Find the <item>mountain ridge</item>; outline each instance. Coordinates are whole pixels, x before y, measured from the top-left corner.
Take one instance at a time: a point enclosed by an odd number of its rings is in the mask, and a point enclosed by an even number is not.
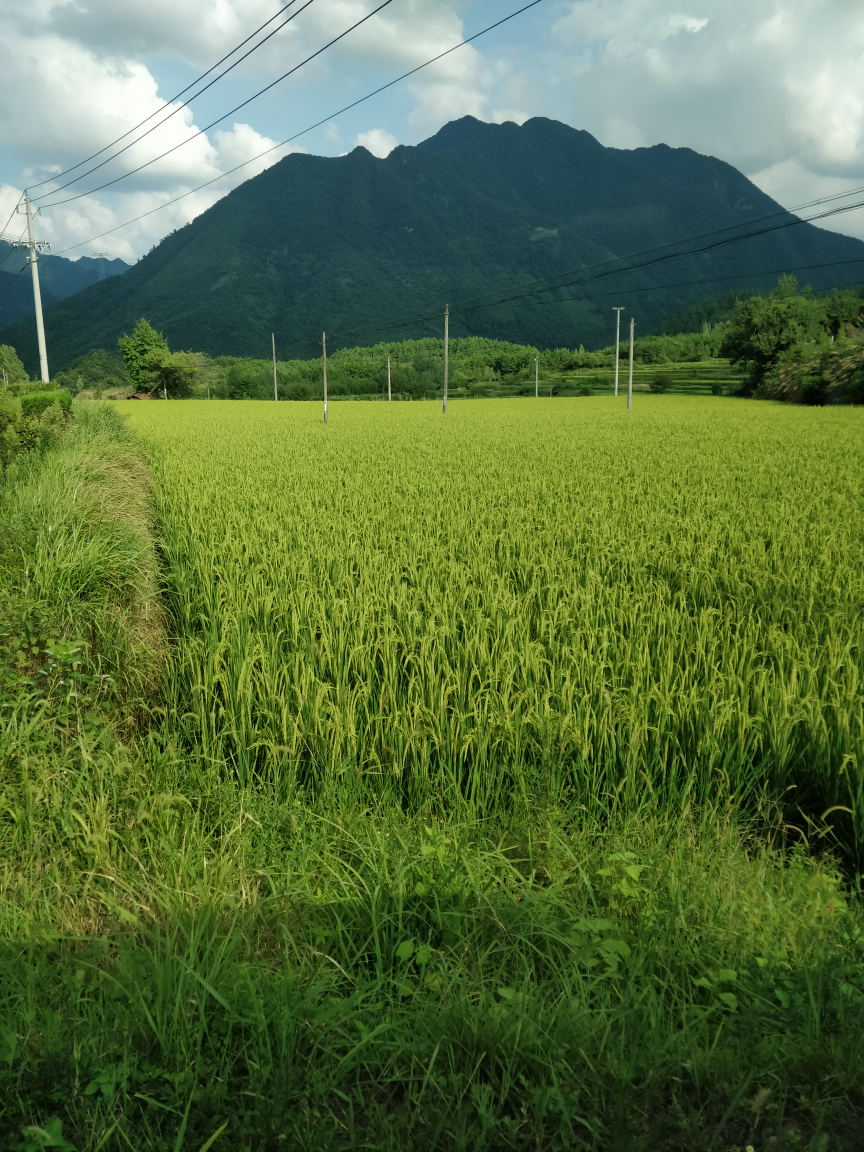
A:
[[[43,301],[43,308],[47,308],[103,279],[125,273],[130,266],[123,260],[84,256],[74,261],[61,256],[44,254],[39,257],[40,291]],[[26,273],[27,265],[25,249],[13,253],[8,242],[0,241],[0,324],[5,326],[35,315],[31,279]]]
[[[779,271],[814,263],[860,259],[864,280],[864,242],[802,223],[752,240],[635,272],[607,274],[581,290],[552,291],[544,304],[529,298],[467,313],[458,302],[545,277],[555,277],[718,229],[746,231],[749,221],[773,214],[775,224],[796,219],[729,164],[716,158],[662,144],[630,151],[605,147],[587,132],[545,118],[498,125],[463,116],[416,146],[400,145],[382,160],[360,147],[340,158],[294,153],[232,191],[191,223],[171,234],[120,278],[102,282],[46,310],[50,363],[60,369],[91,347],[115,347],[117,337],[144,315],[176,346],[200,349],[215,354],[267,356],[274,331],[279,357],[314,355],[324,329],[333,347],[369,339],[437,334],[445,301],[451,305],[453,335],[483,335],[538,345],[600,347],[610,342],[612,304],[629,304],[641,333],[720,288],[768,289]],[[13,343],[28,366],[35,363],[35,335],[24,322],[0,331],[0,342]],[[816,288],[834,286],[837,274],[827,267],[806,275]],[[428,313],[436,318],[392,329],[393,322]]]

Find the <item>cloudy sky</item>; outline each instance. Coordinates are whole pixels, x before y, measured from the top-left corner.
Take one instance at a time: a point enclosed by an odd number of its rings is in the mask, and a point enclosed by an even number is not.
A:
[[[339,109],[522,6],[528,0],[394,0],[337,44],[234,114],[221,118],[374,9],[382,0],[299,0],[210,75],[210,80],[275,29],[269,40],[187,107],[173,97],[281,10],[280,0],[0,0],[0,227],[25,186],[43,207],[38,233],[71,257],[101,251],[133,261],[164,236],[293,147],[333,156],[362,144],[381,157],[398,142],[412,145],[466,112],[492,122],[550,116],[591,132],[605,145],[627,148],[663,142],[719,156],[736,166],[787,207],[864,184],[864,3],[849,0],[548,0],[401,84],[340,116]],[[825,225],[864,238],[864,209]],[[152,116],[142,128],[66,177],[61,174]],[[258,160],[251,159],[320,120],[322,126]],[[170,148],[173,153],[131,175],[132,171]],[[211,186],[169,202],[213,179]],[[111,231],[146,212],[135,224]]]

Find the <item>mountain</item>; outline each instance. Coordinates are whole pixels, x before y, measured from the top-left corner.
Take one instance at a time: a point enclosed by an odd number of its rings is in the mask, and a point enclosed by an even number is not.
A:
[[[462,117],[416,147],[399,146],[384,160],[361,148],[337,159],[294,153],[233,191],[190,224],[170,235],[122,276],[104,280],[46,310],[49,363],[59,370],[91,347],[110,347],[144,315],[174,346],[221,354],[269,356],[272,331],[280,358],[315,356],[326,328],[329,347],[440,333],[444,302],[453,308],[452,335],[482,334],[542,346],[603,346],[612,339],[612,305],[623,304],[643,334],[707,296],[742,287],[765,290],[780,272],[861,259],[864,271],[864,242],[803,224],[624,274],[607,275],[587,285],[473,311],[459,311],[460,301],[550,276],[565,281],[590,266],[608,274],[610,259],[662,246],[707,233],[740,234],[768,215],[771,225],[795,220],[733,167],[720,160],[664,145],[627,151],[604,147],[588,133],[545,118],[497,125]],[[34,324],[26,320],[0,332],[0,342],[13,344],[32,371],[36,365]],[[856,265],[802,270],[801,278],[819,288],[851,281]],[[431,310],[435,319],[400,323]]]
[[[123,260],[86,257],[73,261],[60,256],[42,255],[39,260],[40,290],[44,309],[104,279],[122,274],[130,267]],[[11,244],[0,240],[0,325],[7,325],[34,315],[32,281],[24,250],[11,251]]]

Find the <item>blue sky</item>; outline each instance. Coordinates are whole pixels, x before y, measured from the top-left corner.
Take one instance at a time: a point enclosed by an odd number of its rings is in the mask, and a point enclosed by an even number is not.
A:
[[[380,156],[396,143],[415,144],[457,116],[471,113],[489,121],[546,115],[590,131],[604,144],[626,148],[663,142],[721,156],[788,207],[864,183],[864,7],[847,0],[543,0],[539,5],[411,79],[299,139],[297,148],[333,156],[363,143]],[[54,248],[73,257],[100,250],[131,261],[285,151],[277,152],[156,213],[152,210],[235,166],[520,7],[520,0],[396,0],[310,65],[205,134],[194,134],[372,10],[377,0],[314,0],[244,64],[131,150],[67,192],[47,196],[39,226]],[[179,90],[280,9],[276,0],[32,0],[0,0],[0,30],[6,51],[0,80],[0,226],[22,190],[78,162],[165,104]],[[858,210],[831,223],[835,229],[864,237],[864,213]],[[116,176],[125,176],[116,186],[53,208],[47,206]],[[133,176],[125,173],[175,143],[182,145],[172,156]],[[142,213],[152,213],[129,227],[118,227]]]

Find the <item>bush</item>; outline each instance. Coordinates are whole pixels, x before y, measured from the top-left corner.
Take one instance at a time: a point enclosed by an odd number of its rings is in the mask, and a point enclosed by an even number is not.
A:
[[[672,376],[668,373],[655,373],[651,378],[649,382],[649,388],[652,393],[661,394],[669,391],[673,383]]]
[[[26,393],[20,399],[22,419],[37,418],[47,409],[56,403],[66,412],[70,411],[72,398],[69,392],[64,389],[55,391],[45,391]]]
[[[720,382],[714,381],[711,386],[711,391],[712,395],[717,396],[723,395],[724,391],[723,385]]]
[[[581,383],[576,390],[576,395],[582,397],[592,396],[594,394],[592,388],[586,383]]]
[[[790,351],[765,378],[757,393],[757,397],[811,405],[838,404],[864,404],[864,339],[857,333],[850,341],[839,341],[827,347],[805,346]]]

